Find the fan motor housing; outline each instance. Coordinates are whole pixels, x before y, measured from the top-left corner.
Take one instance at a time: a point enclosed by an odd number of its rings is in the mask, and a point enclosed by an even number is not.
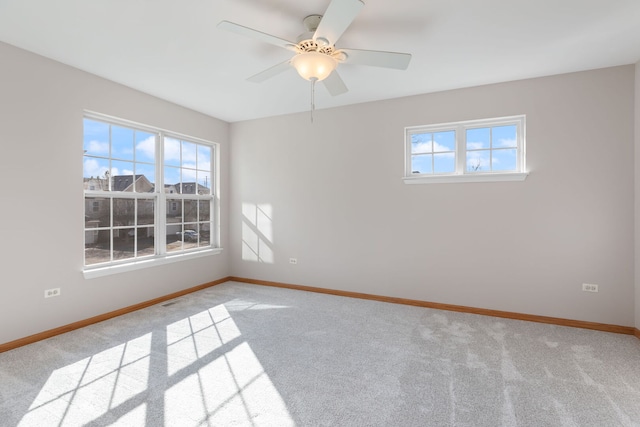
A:
[[[335,48],[332,46],[322,46],[312,39],[307,39],[305,40],[299,41],[298,45],[299,51],[304,52],[317,52],[329,55],[331,56],[335,51]]]

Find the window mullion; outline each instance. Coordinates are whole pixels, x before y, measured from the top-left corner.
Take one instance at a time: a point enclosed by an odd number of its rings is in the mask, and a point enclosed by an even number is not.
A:
[[[493,171],[493,127],[489,127],[489,171]]]
[[[156,219],[156,254],[161,255],[166,254],[166,207],[167,199],[165,191],[164,164],[165,163],[164,156],[164,140],[165,136],[163,132],[161,132],[156,135],[156,152],[158,153],[158,157],[156,161],[156,181],[159,183],[156,187],[156,203],[157,205],[155,221]]]
[[[114,200],[112,196],[111,195],[109,199],[110,219],[109,227],[110,251],[110,262],[114,262],[114,217],[113,213],[114,207]]]
[[[466,131],[464,126],[457,126],[456,129],[456,174],[462,175],[465,171],[466,155]]]

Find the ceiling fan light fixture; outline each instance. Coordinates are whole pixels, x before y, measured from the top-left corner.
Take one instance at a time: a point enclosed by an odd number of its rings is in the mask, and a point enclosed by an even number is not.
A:
[[[329,55],[311,51],[313,52],[305,52],[295,55],[290,61],[300,76],[307,80],[314,80],[321,81],[327,78],[337,66],[337,60]]]

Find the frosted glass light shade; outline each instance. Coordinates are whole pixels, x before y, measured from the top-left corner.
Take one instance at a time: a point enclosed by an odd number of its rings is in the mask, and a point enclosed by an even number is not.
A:
[[[292,58],[291,62],[301,77],[307,80],[317,79],[318,81],[325,80],[337,66],[337,60],[328,55],[316,52],[306,52],[298,54]]]

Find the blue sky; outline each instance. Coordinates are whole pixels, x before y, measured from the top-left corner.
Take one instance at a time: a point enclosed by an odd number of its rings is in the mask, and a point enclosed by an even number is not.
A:
[[[84,119],[84,139],[83,143],[85,152],[84,165],[84,177],[104,177],[105,171],[110,170],[111,175],[143,174],[150,182],[155,183],[155,134],[114,125],[88,119]],[[202,185],[211,186],[210,166],[211,167],[212,148],[206,145],[164,137],[164,171],[166,184],[177,184],[181,182],[197,182]],[[109,152],[110,148],[112,159],[109,163]],[[111,126],[111,141],[108,133]]]
[[[516,169],[517,152],[516,145],[516,125],[510,125],[487,128],[466,129],[467,170],[490,171],[507,171]],[[412,153],[412,171],[417,171],[421,173],[453,173],[455,169],[455,130],[439,132],[428,132],[411,135]]]

